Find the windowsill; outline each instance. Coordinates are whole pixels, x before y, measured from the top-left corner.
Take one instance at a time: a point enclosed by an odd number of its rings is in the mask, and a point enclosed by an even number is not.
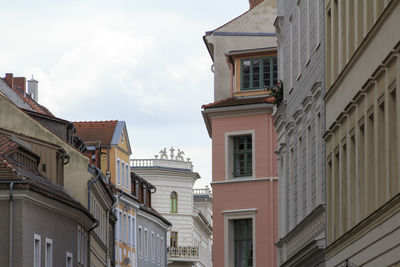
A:
[[[231,178],[227,180],[221,181],[212,182],[211,184],[224,184],[246,182],[264,181],[275,180],[277,180],[277,178],[275,177],[259,178],[249,177],[242,178],[244,177],[240,178]]]
[[[293,90],[293,85],[289,91],[289,96],[291,94]]]
[[[321,44],[321,42],[318,42],[317,46],[316,46],[315,50],[316,52],[319,48]]]
[[[301,78],[302,74],[301,73],[297,76],[296,81],[297,81]]]

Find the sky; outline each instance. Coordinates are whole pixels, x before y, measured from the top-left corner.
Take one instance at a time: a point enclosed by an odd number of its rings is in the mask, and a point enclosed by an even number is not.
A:
[[[169,0],[115,0],[111,1],[65,0],[13,0],[2,4],[0,11],[1,43],[0,77],[4,77],[6,73],[12,73],[16,76],[34,77],[39,83],[39,103],[45,106],[57,117],[72,121],[122,120],[126,122],[134,159],[152,159],[163,147],[181,149],[193,163],[194,169],[202,178],[196,182],[195,188],[202,188],[211,182],[211,142],[201,115],[201,105],[213,102],[213,75],[210,69],[212,61],[202,39],[205,32],[216,28],[246,11],[249,5],[247,0]]]

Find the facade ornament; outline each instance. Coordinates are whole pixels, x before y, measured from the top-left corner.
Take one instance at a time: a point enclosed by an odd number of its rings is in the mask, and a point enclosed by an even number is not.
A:
[[[164,149],[160,150],[159,155],[160,153],[160,159],[168,159],[167,150],[165,147]]]
[[[175,149],[171,146],[171,148],[169,149],[171,153],[170,155],[170,159],[173,160],[174,158],[174,153]]]
[[[283,30],[283,26],[284,18],[283,16],[277,16],[277,17],[274,24],[276,32],[278,47],[282,43],[283,39],[283,33],[282,35]]]
[[[184,159],[182,155],[186,154],[185,153],[179,149],[178,150],[177,154],[175,158],[175,159],[180,161],[184,161]]]

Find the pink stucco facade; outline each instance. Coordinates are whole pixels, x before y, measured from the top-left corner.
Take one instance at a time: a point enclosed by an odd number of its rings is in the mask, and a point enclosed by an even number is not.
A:
[[[277,266],[277,251],[274,244],[278,239],[278,196],[277,163],[275,154],[277,137],[270,112],[253,114],[216,117],[211,119],[212,131],[212,152],[213,226],[213,266],[229,266],[225,261],[227,257],[227,232],[226,228],[227,214],[243,211],[254,211],[255,227],[253,231],[255,238],[254,246],[255,266]],[[230,178],[226,177],[227,151],[227,133],[238,132],[252,131],[254,140],[254,158],[255,164],[252,178],[246,179]]]

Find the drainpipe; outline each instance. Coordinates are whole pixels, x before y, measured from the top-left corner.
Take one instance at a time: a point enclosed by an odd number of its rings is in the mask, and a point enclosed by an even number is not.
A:
[[[9,206],[9,267],[12,267],[13,265],[13,223],[13,192],[14,182],[10,182],[9,193],[9,201],[10,199]]]

